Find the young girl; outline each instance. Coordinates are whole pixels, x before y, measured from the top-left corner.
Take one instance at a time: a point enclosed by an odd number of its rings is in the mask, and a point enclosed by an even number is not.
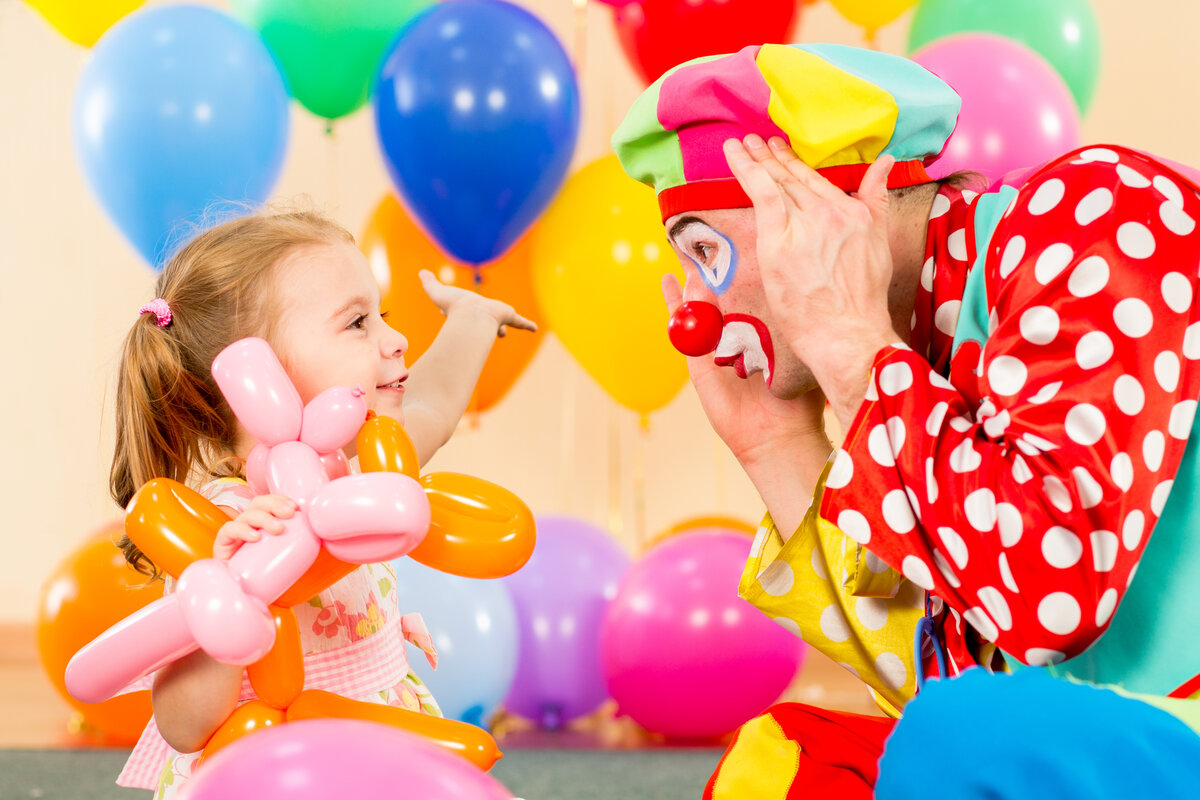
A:
[[[305,404],[327,387],[363,386],[370,409],[403,422],[423,465],[450,437],[464,411],[493,342],[509,326],[533,331],[536,327],[504,303],[439,283],[430,272],[421,273],[424,289],[447,317],[435,343],[410,371],[403,362],[407,341],[380,314],[380,294],[366,259],[343,228],[316,213],[256,213],[204,231],[176,254],[157,280],[157,299],[143,307],[126,340],[118,378],[116,448],[109,482],[113,498],[124,507],[142,484],[154,477],[168,477],[194,486],[232,517],[218,532],[213,557],[228,560],[242,543],[279,532],[296,507],[278,494],[255,497],[244,480],[243,463],[254,444],[224,401],[209,370],[215,357],[228,344],[251,335],[270,341]],[[395,577],[388,564],[365,565],[295,609],[305,654],[306,688],[326,689],[350,697],[441,715],[435,701],[406,664],[404,638],[414,639],[433,660],[431,641],[420,625],[396,611]],[[254,697],[241,667],[219,663],[198,650],[152,675],[153,717],[118,780],[119,785],[156,790],[155,797],[171,797],[187,779],[206,741],[241,701]],[[128,561],[142,572],[158,577],[159,570],[126,538],[120,543]]]

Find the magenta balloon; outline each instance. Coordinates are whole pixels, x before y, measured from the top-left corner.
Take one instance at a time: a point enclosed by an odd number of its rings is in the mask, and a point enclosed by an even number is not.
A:
[[[994,35],[973,33],[947,37],[934,42],[915,53],[912,59],[950,84],[962,96],[962,107],[957,126],[940,159],[929,170],[936,179],[961,169],[983,173],[991,183],[1013,170],[1040,164],[1079,146],[1081,139],[1079,114],[1070,91],[1053,67],[1033,50],[1013,40]]]
[[[543,728],[554,729],[575,718],[590,713],[608,698],[599,655],[600,628],[607,608],[631,560],[623,548],[604,530],[570,517],[550,516],[537,518],[537,542],[529,561],[519,570],[502,580],[513,600],[516,611],[520,643],[516,672],[504,705],[507,710],[538,722]]]
[[[263,800],[270,797],[292,800],[328,800],[332,798],[417,798],[424,800],[511,800],[512,796],[500,783],[466,759],[412,734],[382,723],[337,719],[314,719],[273,726],[229,744],[201,766],[182,791],[179,800]]]
[[[677,739],[706,739],[726,734],[774,703],[793,679],[802,661],[804,642],[737,596],[738,582],[753,540],[735,532],[685,531],[657,545],[631,567],[622,582],[604,620],[601,647],[607,685],[620,710],[648,730]]]

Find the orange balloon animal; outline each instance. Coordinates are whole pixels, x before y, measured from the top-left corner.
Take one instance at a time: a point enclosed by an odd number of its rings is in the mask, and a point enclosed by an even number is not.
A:
[[[487,770],[501,755],[490,733],[476,726],[412,711],[354,700],[318,690],[304,690],[304,667],[298,625],[292,606],[299,605],[358,567],[330,556],[324,549],[309,570],[271,606],[277,633],[270,653],[246,669],[257,699],[239,706],[212,736],[204,749],[203,759],[246,734],[295,719],[334,717],[375,720],[419,734]],[[431,567],[467,577],[499,577],[519,569],[530,557],[536,536],[532,513],[516,495],[488,481],[454,473],[434,473],[419,477],[417,455],[406,433],[395,419],[371,415],[357,436],[361,470],[401,472],[420,481],[432,506],[432,525],[423,543],[411,555]],[[127,536],[162,570],[176,577],[195,559],[210,557],[216,530],[229,518],[199,493],[168,479],[154,479],[141,488],[130,505],[126,521]]]

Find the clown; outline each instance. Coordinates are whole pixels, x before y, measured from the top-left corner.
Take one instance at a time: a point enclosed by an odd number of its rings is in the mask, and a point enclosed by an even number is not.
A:
[[[1154,696],[1189,697],[1198,689],[1200,608],[1193,595],[1200,582],[1200,512],[1190,505],[1198,463],[1193,418],[1200,387],[1200,305],[1194,304],[1200,255],[1200,199],[1191,180],[1156,158],[1115,145],[1083,148],[1044,165],[1016,185],[978,193],[963,175],[933,182],[926,171],[954,130],[960,100],[949,86],[908,59],[835,45],[763,46],[680,65],[639,97],[612,141],[627,173],[656,188],[665,229],[687,275],[686,286],[664,279],[672,332],[710,421],[758,489],[769,510],[742,579],[741,595],[858,674],[893,715],[912,697],[926,675],[957,675],[973,666],[1000,673],[1026,665]],[[838,785],[841,797],[871,796],[877,759],[890,726],[843,721],[841,740],[857,757],[813,755],[830,740],[831,715],[787,709],[747,724],[708,789],[711,797],[765,796],[753,741],[782,739],[787,785]],[[841,449],[832,449],[822,425],[826,398],[846,435]],[[1119,730],[1092,731],[1095,752],[1121,749]],[[1200,737],[1177,723],[1184,750],[1200,753]],[[1018,713],[1020,698],[1005,698],[1000,710]],[[1002,695],[1014,684],[999,678],[990,687]]]

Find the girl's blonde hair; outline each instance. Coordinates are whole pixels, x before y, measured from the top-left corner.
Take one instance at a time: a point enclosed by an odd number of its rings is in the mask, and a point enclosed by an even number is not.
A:
[[[226,222],[197,235],[174,255],[157,280],[155,294],[170,305],[171,324],[159,328],[154,314],[141,314],[124,340],[116,393],[116,444],[110,475],[110,493],[125,508],[139,488],[151,478],[164,477],[185,483],[193,475],[241,475],[242,463],[233,456],[237,425],[211,374],[211,364],[220,351],[233,342],[250,335],[268,336],[276,313],[271,301],[273,267],[296,249],[308,245],[353,241],[352,235],[331,219],[312,211],[263,211]],[[119,543],[128,562],[145,575],[159,577],[158,568],[124,536]]]

